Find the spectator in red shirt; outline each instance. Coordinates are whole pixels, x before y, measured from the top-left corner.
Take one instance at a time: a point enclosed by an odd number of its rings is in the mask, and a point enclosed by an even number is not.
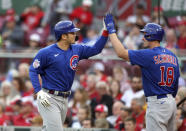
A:
[[[9,116],[5,115],[4,111],[3,106],[4,105],[0,104],[0,125],[8,125],[10,120],[10,117]]]
[[[136,120],[134,118],[130,117],[126,119],[125,120],[124,125],[125,127],[123,131],[142,131],[140,130],[136,127]]]
[[[183,21],[179,22],[178,30],[179,30],[180,35],[178,39],[178,47],[181,49],[186,49],[186,21],[181,20]]]
[[[132,112],[132,117],[135,118],[136,122],[136,127],[139,127],[141,130],[143,127],[144,119],[145,115],[145,111],[143,109],[143,104],[142,100],[138,98],[134,98],[131,103],[131,107],[133,114]]]
[[[72,116],[73,121],[75,119],[77,119],[77,113],[79,108],[84,105],[88,105],[90,102],[88,98],[88,95],[84,88],[77,88],[74,94],[74,95],[73,99],[70,100],[69,105],[69,109]]]
[[[181,117],[180,115],[182,123],[181,124],[178,129],[178,131],[186,131],[186,102],[185,100],[183,104],[182,105],[182,109],[181,107],[182,111],[181,109],[182,112]]]
[[[116,129],[120,131],[123,131],[124,129],[124,122],[126,118],[131,117],[132,110],[130,108],[126,107],[123,107],[119,110],[122,110],[120,112],[120,116],[117,118],[116,123],[114,127]]]
[[[25,9],[23,13],[22,15],[21,13],[21,20],[23,20],[23,25],[24,23],[23,27],[25,31],[33,31],[31,30],[35,29],[40,26],[41,21],[44,15],[44,13],[38,5],[32,5],[32,6]]]
[[[110,86],[110,94],[113,98],[115,100],[120,100],[122,96],[122,94],[120,90],[120,83],[116,80],[113,79]]]
[[[33,108],[34,108],[31,102],[29,101],[26,102],[22,104],[24,105],[22,107],[19,115],[13,117],[13,125],[18,126],[31,126],[31,121],[35,116],[35,114],[33,112]]]
[[[93,19],[93,15],[91,11],[90,12],[90,7],[91,7],[93,3],[92,0],[83,0],[82,2],[82,6],[75,8],[70,15],[70,18],[71,20],[78,19],[80,20],[80,22],[86,25],[91,25]]]
[[[96,88],[96,81],[97,83],[95,74],[88,74],[87,80],[86,83],[87,86],[86,87],[87,92],[90,99],[95,99],[98,103],[100,99],[100,96]]]
[[[17,100],[11,103],[11,107],[13,111],[13,115],[16,115],[20,114],[22,106],[22,101],[21,100]]]
[[[87,38],[87,31],[89,27],[92,23],[93,19],[93,15],[91,11],[90,10],[91,7],[93,3],[92,0],[83,0],[82,2],[82,6],[78,7],[75,8],[72,12],[69,17],[71,20],[75,21],[77,27],[81,29],[79,33],[78,32],[79,40],[77,41],[81,42],[84,38]]]
[[[120,115],[122,110],[120,109],[124,108],[124,104],[120,101],[115,101],[112,107],[112,113],[113,115],[107,117],[107,119],[114,127],[116,123],[116,121]]]
[[[20,77],[14,77],[12,81],[13,87],[14,89],[15,87],[16,91],[18,91],[22,97],[31,95],[32,92],[26,87],[24,82],[22,78]]]

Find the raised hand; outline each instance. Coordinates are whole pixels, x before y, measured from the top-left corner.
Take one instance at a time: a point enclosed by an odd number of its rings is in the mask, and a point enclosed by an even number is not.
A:
[[[105,17],[104,16],[104,21],[108,32],[110,33],[108,34],[116,33],[115,25],[113,17],[111,13],[107,13]]]

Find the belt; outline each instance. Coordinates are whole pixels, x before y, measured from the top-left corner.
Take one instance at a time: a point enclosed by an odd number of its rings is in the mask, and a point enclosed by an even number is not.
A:
[[[67,98],[71,95],[71,91],[64,92],[62,91],[50,90],[43,88],[46,92],[57,96],[62,96],[63,98]]]
[[[158,94],[157,99],[166,98],[168,97],[167,94],[162,94],[164,95],[159,95]]]
[[[147,97],[146,100],[148,103],[148,99],[160,99],[165,98],[172,97],[172,94],[161,94],[163,95],[151,96]]]

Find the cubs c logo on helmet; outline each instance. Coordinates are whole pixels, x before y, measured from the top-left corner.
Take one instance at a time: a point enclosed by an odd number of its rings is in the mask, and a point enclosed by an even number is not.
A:
[[[76,70],[78,64],[79,56],[77,55],[73,55],[70,60],[70,66],[72,70]]]

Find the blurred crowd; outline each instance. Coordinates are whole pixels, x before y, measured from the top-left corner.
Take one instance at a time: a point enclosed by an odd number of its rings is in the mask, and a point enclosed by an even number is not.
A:
[[[145,131],[145,121],[146,101],[144,95],[140,69],[136,66],[132,66],[127,63],[119,61],[82,61],[79,65],[75,79],[72,88],[72,94],[69,99],[69,107],[64,127],[81,128],[112,128],[121,131]],[[102,27],[98,28],[102,23],[102,19],[99,15],[92,12],[90,8],[94,5],[94,0],[82,0],[82,4],[77,7],[73,7],[71,0],[49,0],[45,11],[38,5],[32,5],[26,8],[21,15],[18,15],[14,9],[8,9],[5,14],[0,16],[0,46],[1,50],[8,50],[16,52],[16,50],[25,49],[21,52],[29,53],[51,44],[55,42],[53,30],[54,25],[60,20],[67,19],[73,20],[76,26],[82,30],[78,33],[79,39],[77,43],[82,44],[92,44],[98,37]],[[30,59],[22,59],[17,62],[15,67],[10,69],[0,81],[0,125],[7,126],[7,125],[22,126],[42,126],[42,119],[37,110],[36,96],[33,93],[33,88],[28,75]],[[119,16],[115,16],[115,20],[117,27],[117,33],[124,46],[129,49],[139,49],[146,48],[142,41],[143,36],[140,32],[140,30],[147,22],[154,22],[158,23],[158,8],[154,7],[152,10],[151,16],[148,16],[144,13],[146,9],[142,2],[136,5],[136,9],[134,14],[132,14],[125,19],[119,19]],[[161,45],[171,50],[177,54],[177,49],[186,49],[186,15],[169,18],[165,17],[162,8],[160,8],[160,24],[165,28],[165,37]],[[186,131],[186,100],[177,109],[176,123],[178,131]],[[178,93],[176,99],[177,104],[186,97],[186,81],[180,76]],[[183,62],[182,71],[186,73],[186,67]],[[108,49],[112,47],[109,41],[105,48]],[[3,64],[2,60],[0,64]]]

